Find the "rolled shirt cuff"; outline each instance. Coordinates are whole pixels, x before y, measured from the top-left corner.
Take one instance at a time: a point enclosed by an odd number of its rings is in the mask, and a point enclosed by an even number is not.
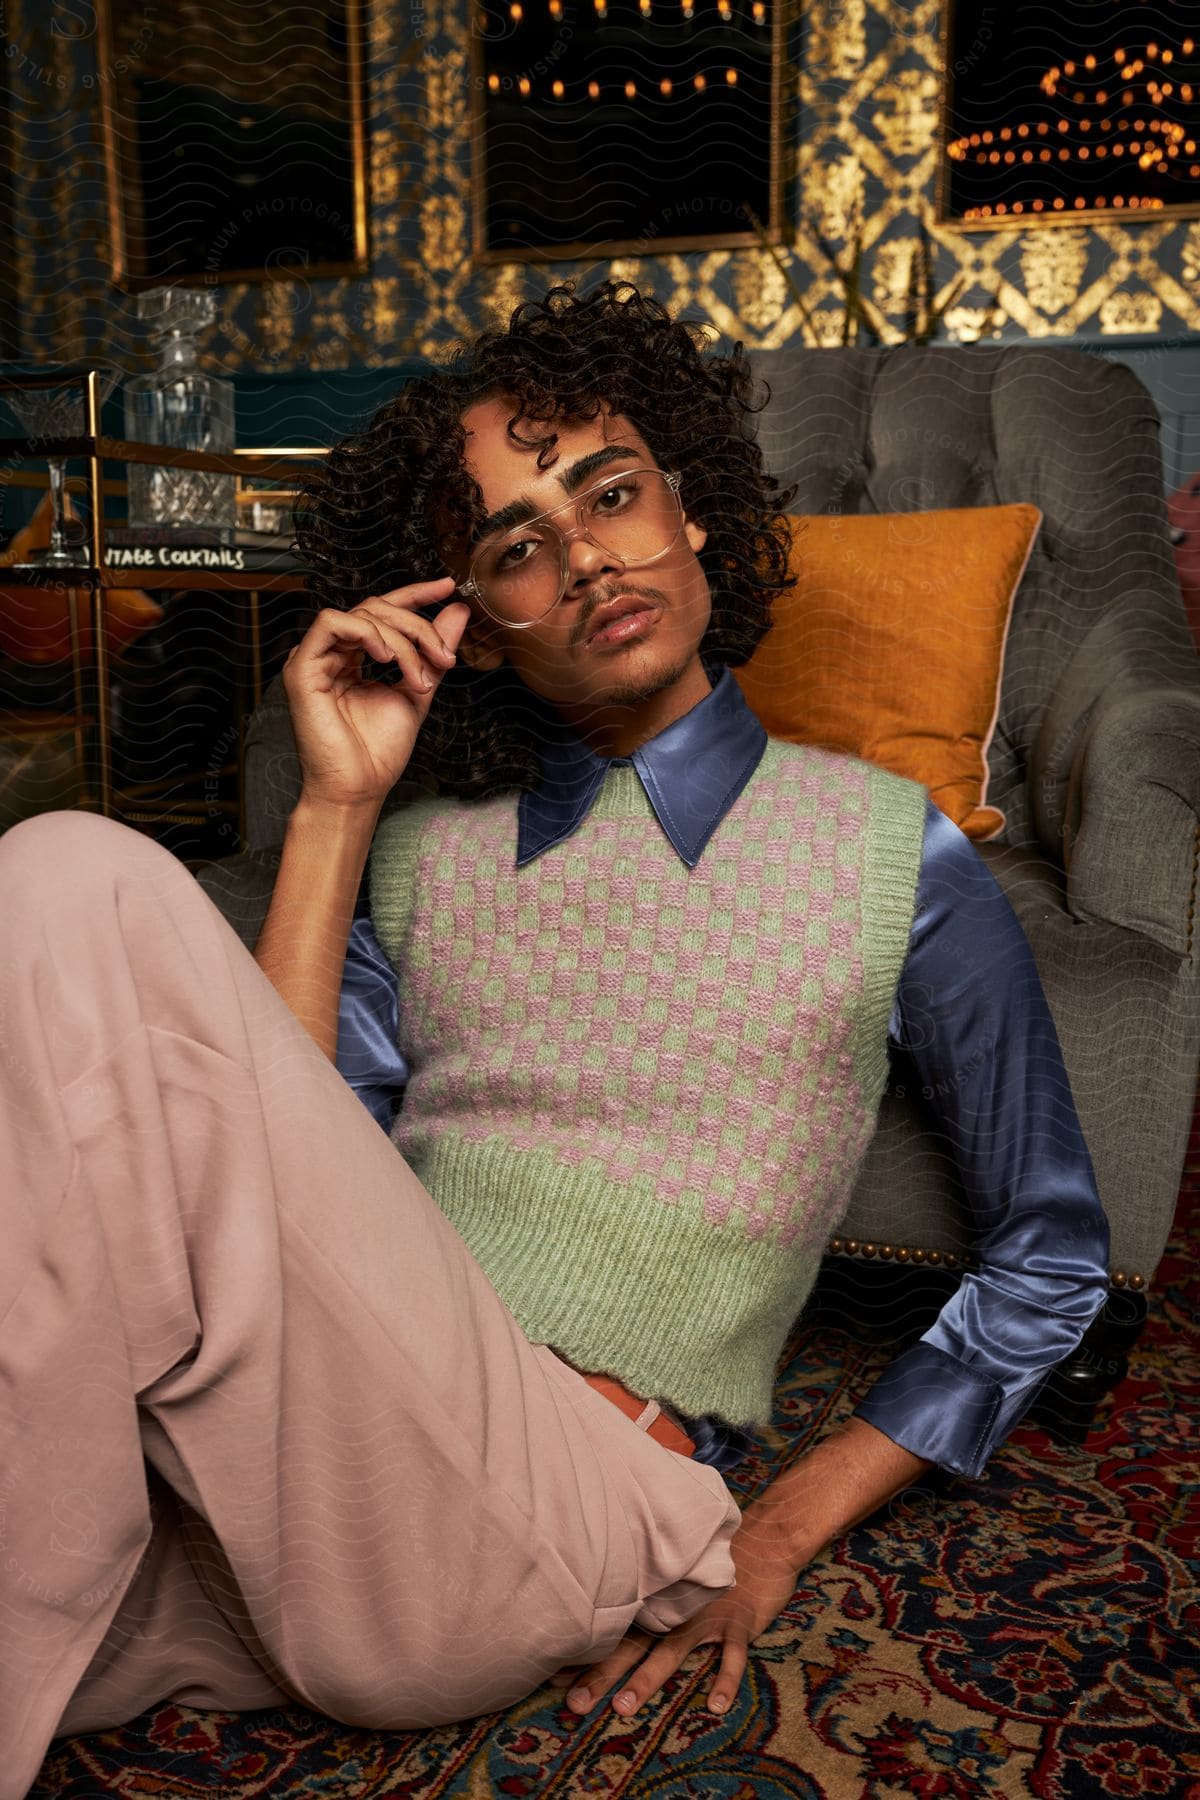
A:
[[[974,1478],[981,1474],[991,1455],[1025,1413],[1048,1374],[1047,1369],[1007,1390],[997,1381],[975,1371],[945,1351],[920,1340],[891,1361],[854,1412],[903,1448],[952,1472]]]

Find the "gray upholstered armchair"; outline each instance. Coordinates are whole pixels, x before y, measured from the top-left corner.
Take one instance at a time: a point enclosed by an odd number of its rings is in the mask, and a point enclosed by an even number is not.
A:
[[[1052,1376],[1034,1414],[1073,1438],[1084,1430],[1096,1399],[1121,1375],[1171,1223],[1195,1100],[1200,1049],[1200,945],[1194,925],[1200,843],[1200,671],[1179,592],[1166,521],[1156,407],[1129,369],[1072,348],[987,346],[762,351],[753,358],[773,393],[756,426],[769,469],[798,486],[795,513],[899,512],[1032,501],[1045,515],[1014,609],[1006,650],[999,716],[989,755],[989,800],[1008,815],[1004,837],[977,846],[1014,906],[1034,950],[1111,1226],[1111,1300],[1075,1357]],[[889,1091],[841,1232],[831,1243],[815,1305],[835,1294],[840,1318],[848,1304],[865,1324],[889,1316],[905,1336],[922,1331],[973,1247],[949,1146],[915,1100]],[[277,677],[249,724],[246,745],[246,849],[199,872],[202,885],[252,948],[269,901],[286,821],[298,795],[298,773],[285,699]]]
[[[1032,501],[1045,515],[1016,602],[1005,653],[999,716],[989,755],[988,801],[1008,816],[1004,837],[977,845],[1026,929],[1044,985],[1111,1227],[1111,1300],[1075,1359],[1056,1373],[1034,1412],[1077,1436],[1097,1396],[1121,1376],[1172,1221],[1195,1100],[1200,1049],[1200,937],[1194,926],[1200,841],[1200,667],[1182,604],[1166,520],[1157,412],[1143,385],[1126,367],[1075,349],[988,346],[760,353],[755,362],[773,390],[757,432],[771,471],[799,484],[793,512],[894,512]],[[912,1102],[888,1094],[828,1270],[841,1307],[893,1294],[895,1316],[914,1334],[927,1324],[929,1307],[914,1303],[913,1261],[929,1301],[940,1300],[971,1240],[949,1149]],[[875,1269],[905,1259],[901,1277]]]

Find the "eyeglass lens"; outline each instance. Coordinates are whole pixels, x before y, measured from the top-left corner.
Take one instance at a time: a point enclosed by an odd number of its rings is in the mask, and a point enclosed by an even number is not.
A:
[[[563,539],[557,527],[547,519],[533,525],[518,526],[480,547],[471,569],[482,603],[496,618],[519,623],[538,619],[555,607],[563,592]],[[580,514],[583,530],[598,546],[624,563],[641,563],[666,554],[677,539],[682,520],[675,494],[661,470],[639,470],[620,473],[581,500]]]

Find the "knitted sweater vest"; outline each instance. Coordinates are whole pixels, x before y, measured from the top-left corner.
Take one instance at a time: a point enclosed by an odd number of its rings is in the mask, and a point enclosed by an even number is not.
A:
[[[775,1368],[872,1138],[887,1078],[887,1028],[913,921],[927,792],[923,785],[842,753],[770,739],[754,774],[689,870],[663,832],[632,765],[609,768],[590,815],[570,838],[516,868],[517,794],[474,803],[424,796],[382,820],[370,856],[370,904],[376,936],[398,976],[399,1043],[412,1071],[391,1137],[465,1241],[531,1342],[551,1343],[583,1370],[612,1372],[636,1394],[748,1427],[770,1423]]]

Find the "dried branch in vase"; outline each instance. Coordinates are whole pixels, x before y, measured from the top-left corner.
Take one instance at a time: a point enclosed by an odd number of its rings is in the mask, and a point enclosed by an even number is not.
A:
[[[828,263],[841,289],[844,306],[841,344],[858,344],[861,331],[868,334],[876,346],[927,343],[933,338],[945,314],[970,286],[970,277],[962,272],[952,281],[940,301],[933,300],[934,281],[932,240],[923,216],[918,218],[919,243],[910,263],[903,327],[892,325],[862,291],[863,248],[861,227],[852,236],[849,264],[844,269],[837,250],[814,225],[809,234]],[[797,306],[812,346],[822,347],[824,341],[786,262],[769,239],[761,221],[749,206],[742,207],[763,249],[771,256]],[[998,305],[998,296],[993,289],[989,295],[990,303],[980,335],[992,327]],[[802,220],[799,236],[806,229]]]

